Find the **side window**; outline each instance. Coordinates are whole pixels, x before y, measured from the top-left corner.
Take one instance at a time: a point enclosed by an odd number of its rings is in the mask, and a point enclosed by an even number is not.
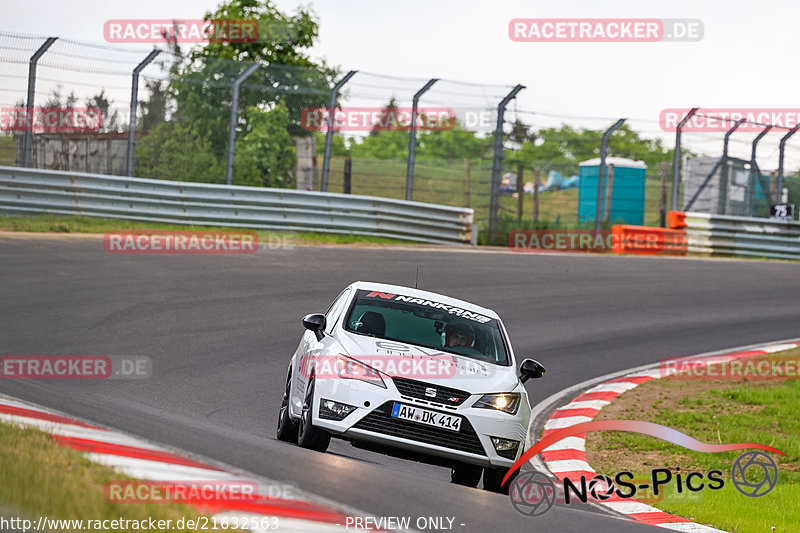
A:
[[[339,318],[348,300],[349,293],[349,289],[345,289],[337,298],[326,313],[326,319],[327,325],[325,331],[330,334]]]

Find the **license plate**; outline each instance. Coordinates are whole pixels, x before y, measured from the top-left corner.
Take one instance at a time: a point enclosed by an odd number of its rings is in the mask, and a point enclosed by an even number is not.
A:
[[[447,429],[453,431],[459,431],[462,418],[459,416],[448,415],[424,409],[418,407],[414,407],[398,403],[394,403],[391,416],[399,419],[408,420],[422,424]]]

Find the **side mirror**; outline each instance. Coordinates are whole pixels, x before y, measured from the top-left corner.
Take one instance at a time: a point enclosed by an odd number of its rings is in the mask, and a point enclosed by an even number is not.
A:
[[[524,359],[520,366],[519,379],[523,383],[532,378],[535,379],[542,378],[546,371],[543,365],[537,361],[532,359]]]
[[[317,341],[321,341],[324,335],[323,332],[326,326],[326,318],[324,314],[318,313],[313,313],[305,316],[302,321],[305,328],[315,333]]]

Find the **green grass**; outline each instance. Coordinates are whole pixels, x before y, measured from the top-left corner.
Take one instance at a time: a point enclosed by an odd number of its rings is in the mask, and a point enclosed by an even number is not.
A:
[[[13,136],[0,135],[0,166],[15,166],[15,146]]]
[[[700,498],[689,501],[675,494],[654,505],[665,511],[725,530],[737,533],[766,533],[795,531],[800,521],[800,397],[800,381],[795,379],[764,381],[686,381],[668,378],[645,383],[635,390],[640,398],[650,398],[650,405],[644,410],[641,404],[626,403],[624,393],[617,401],[625,408],[620,418],[649,420],[678,430],[707,443],[753,442],[770,445],[784,452],[786,456],[772,455],[778,464],[778,485],[768,494],[758,498],[750,498],[739,494],[730,480],[731,465],[742,451],[710,454],[693,452],[658,439],[626,432],[605,432],[591,439],[592,452],[599,458],[594,465],[598,471],[611,474],[624,469],[619,461],[623,455],[633,458],[648,456],[648,468],[633,468],[639,476],[649,477],[649,469],[655,465],[673,468],[680,465],[682,472],[720,470],[724,471],[725,487],[720,491],[703,490]],[[789,356],[795,360],[800,358],[800,350],[794,350],[764,359],[775,360]],[[684,392],[690,385],[693,392],[690,396]],[[671,407],[662,405],[671,400]]]
[[[31,520],[36,524],[40,516],[55,519],[112,520],[120,518],[132,520],[145,520],[151,517],[155,520],[172,520],[173,530],[177,520],[181,518],[194,519],[200,515],[194,508],[177,504],[127,504],[109,503],[104,496],[105,483],[132,479],[100,464],[92,462],[73,449],[59,446],[50,435],[37,430],[21,428],[15,425],[0,424],[0,500],[4,508],[23,518]]]
[[[148,229],[194,231],[250,231],[243,228],[234,228],[164,224],[82,216],[36,215],[32,216],[0,216],[0,230],[9,231],[54,233],[100,233],[138,229]],[[278,232],[255,230],[261,242],[277,242],[280,238],[282,242],[290,244],[420,244],[401,240],[380,237],[306,232]]]

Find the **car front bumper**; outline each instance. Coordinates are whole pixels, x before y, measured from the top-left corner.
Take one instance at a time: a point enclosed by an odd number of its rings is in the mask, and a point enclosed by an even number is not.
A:
[[[527,401],[523,401],[518,414],[512,415],[500,411],[470,407],[481,395],[472,395],[458,407],[447,406],[401,395],[390,379],[385,379],[386,389],[362,381],[341,379],[318,379],[315,383],[315,403],[313,407],[313,424],[337,437],[385,446],[417,454],[488,467],[509,468],[521,454],[525,444],[530,412]],[[458,432],[390,417],[391,407],[394,402],[462,417],[461,428]],[[352,406],[356,409],[340,421],[320,418],[320,403],[324,400],[330,400]],[[499,455],[492,442],[491,436],[520,442],[512,459]]]

